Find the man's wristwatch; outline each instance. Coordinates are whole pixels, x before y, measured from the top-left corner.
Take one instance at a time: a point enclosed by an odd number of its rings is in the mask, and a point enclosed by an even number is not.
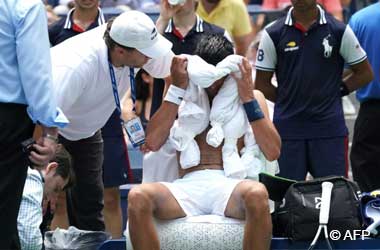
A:
[[[58,143],[58,137],[56,136],[54,136],[50,134],[44,134],[43,137],[50,140],[55,141],[53,142]]]

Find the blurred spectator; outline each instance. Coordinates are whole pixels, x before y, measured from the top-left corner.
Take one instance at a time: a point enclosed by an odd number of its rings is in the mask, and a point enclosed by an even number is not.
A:
[[[380,26],[380,2],[379,2],[361,10],[353,15],[349,23],[361,44],[367,53],[369,61],[373,68],[375,77],[372,82],[356,91],[356,96],[360,104],[359,112],[355,123],[352,150],[350,155],[354,180],[358,183],[362,191],[369,192],[380,188],[380,131],[378,127],[378,123],[380,115],[380,44],[379,40]]]
[[[54,156],[56,150],[58,131],[57,127],[63,127],[69,122],[57,105],[53,90],[48,37],[46,11],[41,0],[0,0],[0,100],[0,220],[1,224],[0,231],[0,249],[21,249],[17,229],[17,218],[27,171],[27,167],[31,164],[37,168],[43,169]],[[21,143],[32,137],[34,128],[37,123],[42,126],[42,137],[37,138],[36,143],[30,143],[28,149],[23,151]]]
[[[43,200],[54,200],[59,192],[71,186],[74,181],[74,174],[72,170],[72,161],[70,155],[60,144],[55,159],[47,165],[46,169],[41,171],[34,169],[28,168],[27,176],[24,187],[20,209],[18,216],[18,225],[21,247],[22,250],[41,250],[43,245],[43,238],[41,234],[40,227],[43,216],[43,208],[42,206]]]
[[[297,180],[304,180],[308,171],[316,178],[331,175],[347,175],[348,164],[347,153],[348,143],[347,130],[342,109],[341,96],[346,95],[368,83],[372,78],[372,72],[365,53],[349,26],[345,25],[334,18],[313,1],[303,0],[298,0],[288,12],[286,17],[281,18],[264,30],[257,55],[256,66],[256,87],[264,93],[265,97],[275,102],[274,116],[273,120],[282,138],[282,148],[279,160],[280,176]],[[349,77],[342,80],[342,73],[345,61],[354,72]],[[274,71],[277,75],[278,87],[274,87],[271,82]]]
[[[232,37],[234,44],[236,52],[234,53],[245,56],[247,51],[248,47],[252,40],[252,28],[250,18],[246,6],[242,0],[199,0],[199,4],[197,8],[197,12],[199,16],[208,22],[219,26],[225,29]]]
[[[99,4],[99,0],[75,0],[74,3],[75,8],[71,9],[68,13],[66,17],[61,19],[50,26],[49,27],[49,39],[52,46],[54,46],[62,42],[67,39],[83,32],[94,28],[105,23],[105,19],[101,10],[98,6]]]

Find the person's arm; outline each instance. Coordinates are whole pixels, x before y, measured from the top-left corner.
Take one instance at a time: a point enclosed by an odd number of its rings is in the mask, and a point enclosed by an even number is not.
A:
[[[256,70],[255,87],[263,93],[267,99],[273,102],[277,101],[276,100],[276,88],[271,82],[271,80],[273,76],[273,72],[269,71]]]
[[[264,95],[260,91],[254,90],[255,87],[252,78],[252,69],[247,59],[244,58],[242,63],[239,67],[242,75],[241,79],[234,76],[238,86],[238,90],[241,101],[245,104],[251,104],[257,101],[261,110],[263,114],[263,117],[256,120],[250,122],[256,141],[266,158],[270,161],[277,160],[280,154],[281,142],[280,137],[276,129],[270,119]],[[246,108],[247,115],[249,119],[249,116]]]
[[[164,144],[168,137],[172,126],[177,116],[178,110],[179,105],[176,104],[165,100],[160,107],[150,120],[148,123],[146,133],[146,141],[143,151],[157,151]],[[189,81],[188,76],[187,69],[187,58],[183,56],[175,56],[172,62],[171,69],[172,85],[173,85],[184,90],[186,89]]]
[[[233,39],[235,47],[236,54],[244,56],[246,55],[250,43],[253,39],[253,35],[251,21],[247,8],[243,2],[238,2],[232,7],[235,15],[235,19],[233,21],[233,29],[229,32]]]
[[[168,89],[170,86],[172,82],[172,80],[170,76],[164,79],[164,87],[162,99],[163,100],[166,94]]]
[[[52,81],[51,62],[45,9],[42,3],[31,3],[30,9],[23,5],[24,10],[18,18],[16,25],[16,50],[18,62],[20,79],[28,106],[27,110],[28,114],[33,122],[41,125],[42,129],[42,137],[38,138],[29,159],[38,167],[45,167],[49,161],[53,158],[56,150],[56,139],[58,136],[58,131],[57,127],[63,127],[67,125],[68,121],[64,114],[57,106],[57,101],[55,97]]]
[[[345,86],[346,90],[342,92],[343,95],[347,94],[359,88],[364,86],[370,82],[373,78],[373,74],[372,69],[368,61],[367,56],[365,52],[361,47],[359,42],[351,28],[347,25],[344,33],[342,38],[341,47],[339,52],[349,66],[350,68],[350,74],[345,76],[342,82],[343,86]]]
[[[69,122],[62,112],[57,108],[57,104],[52,83],[50,48],[48,37],[46,15],[43,4],[37,2],[28,8],[24,5],[25,13],[16,21],[15,34],[16,51],[19,70],[20,79],[28,106],[27,111],[31,119],[35,123],[39,122],[47,127],[63,127]]]
[[[250,33],[249,34],[241,36],[233,36],[233,39],[235,47],[236,52],[235,53],[239,55],[245,56],[247,52],[248,48],[250,44],[253,39],[253,35],[254,34]]]
[[[156,22],[156,26],[159,33],[163,34],[169,22],[169,21],[174,15],[177,10],[183,6],[179,5],[175,5],[173,6],[168,3],[168,0],[161,0],[160,7],[160,14]]]
[[[134,105],[131,96],[131,91],[130,88],[122,98],[121,101],[121,105],[122,115],[121,113],[122,120],[127,121],[132,119],[137,116],[135,112],[133,111],[133,107]]]
[[[258,90],[262,91],[266,98],[275,103],[276,97],[276,87],[273,86],[271,82],[273,75],[277,65],[277,55],[275,46],[268,32],[264,29],[262,32],[262,36],[260,42],[256,57],[256,73],[255,86]]]
[[[352,65],[351,64],[350,68],[352,72],[353,73],[346,77],[343,81],[347,88],[349,92],[353,92],[353,91],[362,87],[369,83],[369,82],[373,80],[374,75],[371,67],[368,61],[368,59],[366,59],[366,60],[360,63]]]
[[[40,137],[36,140],[36,144],[33,145],[34,150],[30,152],[29,158],[34,165],[34,167],[39,169],[43,169],[47,166],[51,159],[53,159],[55,156],[58,140],[58,128],[54,127],[47,127],[41,124],[40,125],[42,129],[42,136]]]

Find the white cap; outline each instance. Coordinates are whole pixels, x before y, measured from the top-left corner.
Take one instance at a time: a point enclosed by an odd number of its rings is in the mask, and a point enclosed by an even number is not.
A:
[[[156,28],[153,22],[150,17],[143,13],[138,11],[128,11],[119,15],[113,22],[110,31],[110,37],[116,42],[121,45],[132,48],[136,49],[145,55],[151,58],[157,58],[161,57],[165,55],[170,51],[172,47],[172,43],[158,33]]]

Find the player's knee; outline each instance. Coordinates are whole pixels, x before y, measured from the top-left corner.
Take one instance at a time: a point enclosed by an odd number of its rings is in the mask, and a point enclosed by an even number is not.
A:
[[[131,190],[128,195],[128,214],[130,215],[134,215],[150,213],[152,212],[152,202],[149,197],[149,196],[144,190],[139,187],[136,187]]]
[[[268,200],[269,198],[268,193],[264,185],[260,183],[254,183],[246,192],[244,195],[244,200],[246,209],[249,211],[257,212],[259,211],[268,210]]]

